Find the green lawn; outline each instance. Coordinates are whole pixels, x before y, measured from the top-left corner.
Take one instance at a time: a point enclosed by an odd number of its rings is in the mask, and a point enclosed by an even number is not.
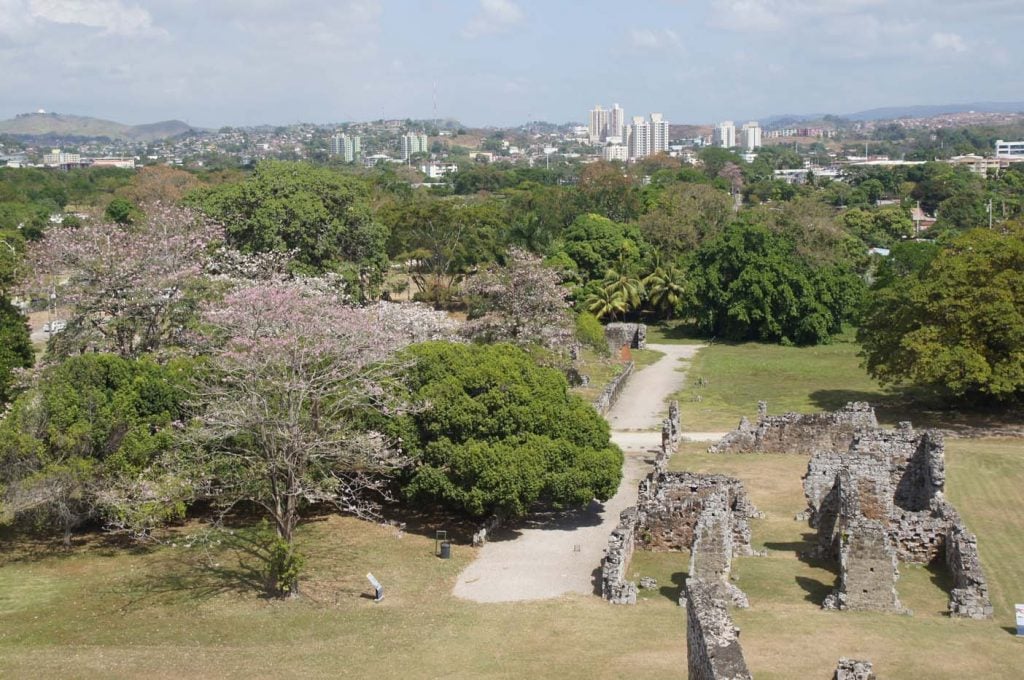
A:
[[[6,536],[0,544],[0,677],[66,678],[290,677],[413,678],[666,678],[686,675],[685,616],[676,603],[689,555],[637,553],[629,572],[656,577],[659,588],[643,592],[637,607],[611,607],[596,597],[574,596],[532,603],[476,604],[455,599],[450,593],[458,573],[474,557],[474,549],[456,544],[452,560],[436,559],[431,531],[400,535],[392,528],[340,517],[327,517],[301,526],[300,542],[310,561],[302,599],[284,602],[263,600],[257,593],[251,561],[231,546],[187,547],[186,529],[166,544],[146,550],[117,546],[94,536],[69,552]],[[809,529],[792,517],[804,507],[800,480],[807,458],[795,455],[711,456],[703,444],[685,444],[671,462],[673,468],[727,473],[740,477],[766,518],[752,521],[754,548],[769,550],[769,557],[741,558],[733,565],[738,584],[750,597],[752,608],[735,613],[748,663],[757,678],[828,678],[841,655],[869,658],[882,678],[1018,678],[1024,659],[1024,642],[1011,635],[1013,602],[1024,601],[1024,515],[1017,510],[1024,501],[1024,439],[947,439],[948,496],[977,535],[997,615],[990,623],[946,618],[945,576],[917,566],[901,566],[900,596],[915,616],[821,611],[818,604],[836,578],[829,565],[800,560]],[[698,354],[689,378],[705,377],[706,385],[684,389],[682,403],[685,430],[731,429],[741,415],[755,416],[757,399],[768,399],[770,412],[832,409],[851,398],[883,401],[883,420],[909,416],[916,423],[942,423],[947,414],[917,411],[903,395],[880,392],[858,367],[855,344],[840,342],[825,347],[801,349],[759,345],[713,345]],[[367,598],[366,571],[372,571],[386,586],[386,599],[378,605]],[[639,364],[658,359],[653,353],[633,353]]]

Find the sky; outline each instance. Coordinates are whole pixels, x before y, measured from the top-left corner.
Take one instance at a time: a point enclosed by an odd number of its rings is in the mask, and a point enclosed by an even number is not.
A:
[[[454,118],[473,126],[521,124],[531,120],[584,121],[590,108],[620,103],[628,116],[662,112],[672,123],[707,123],[791,113],[848,113],[881,106],[1022,100],[1024,91],[1024,0],[97,0],[0,0],[0,119],[37,109],[98,117],[134,124],[176,119],[203,127],[435,117]]]

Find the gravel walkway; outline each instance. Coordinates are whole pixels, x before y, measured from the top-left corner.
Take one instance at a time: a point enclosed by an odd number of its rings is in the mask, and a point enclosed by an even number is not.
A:
[[[599,580],[600,566],[611,530],[617,525],[620,512],[636,502],[638,482],[648,473],[661,440],[661,422],[667,412],[666,399],[681,387],[688,362],[702,345],[647,345],[651,349],[665,353],[665,357],[631,376],[618,401],[607,416],[613,430],[612,438],[626,453],[622,482],[615,496],[603,504],[594,502],[588,509],[547,522],[534,523],[487,543],[480,551],[478,558],[461,573],[454,588],[456,597],[479,602],[501,602],[553,598],[569,592],[595,594]]]

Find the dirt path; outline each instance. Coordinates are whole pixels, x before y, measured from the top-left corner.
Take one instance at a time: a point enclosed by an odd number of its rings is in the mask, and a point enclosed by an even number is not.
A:
[[[622,482],[615,496],[603,504],[594,503],[586,510],[546,523],[532,524],[486,544],[475,561],[460,574],[453,593],[458,597],[479,602],[498,602],[552,598],[570,592],[594,594],[602,558],[610,533],[617,524],[620,512],[636,502],[638,481],[648,473],[661,439],[661,422],[667,412],[666,399],[681,387],[689,361],[701,345],[649,345],[648,348],[665,353],[663,358],[631,376],[620,398],[607,417],[613,429],[612,438],[626,453]]]

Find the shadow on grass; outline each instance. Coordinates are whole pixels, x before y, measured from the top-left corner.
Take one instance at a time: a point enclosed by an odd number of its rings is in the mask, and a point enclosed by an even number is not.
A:
[[[913,388],[886,390],[881,388],[876,392],[838,389],[820,390],[811,393],[809,397],[816,407],[826,411],[837,410],[850,401],[865,401],[875,407],[877,417],[881,422],[895,423],[901,421],[910,421],[915,427],[928,427],[944,429],[964,436],[993,435],[1018,436],[1024,432],[1024,420],[1019,409],[1011,405],[995,406],[991,405],[967,406],[952,403],[933,393]]]
[[[688,572],[682,571],[671,574],[671,586],[663,586],[659,587],[659,591],[660,595],[668,599],[674,603],[678,603],[681,596],[683,587],[688,576]]]
[[[264,572],[268,557],[265,545],[249,532],[224,532],[215,544],[206,548],[183,548],[183,552],[165,559],[158,569],[151,569],[141,576],[129,579],[118,592],[128,600],[120,609],[126,611],[153,603],[182,602],[200,602],[225,594],[247,594],[266,598]]]
[[[825,599],[834,588],[834,585],[827,584],[819,580],[808,577],[800,576],[796,576],[795,581],[806,593],[804,599],[816,605],[820,606],[824,603]]]

